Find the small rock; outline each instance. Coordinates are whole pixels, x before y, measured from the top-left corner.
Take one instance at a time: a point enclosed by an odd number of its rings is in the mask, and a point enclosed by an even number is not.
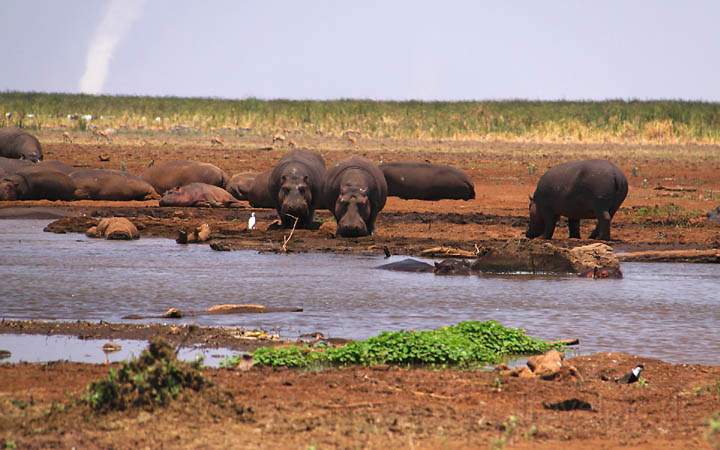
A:
[[[589,411],[593,411],[592,405],[586,401],[580,399],[574,398],[569,399],[554,403],[543,402],[543,407],[547,409],[558,411],[569,411],[578,410]]]
[[[528,359],[527,365],[534,375],[544,379],[552,379],[559,373],[563,363],[564,355],[556,350],[551,350],[543,355],[533,356]]]
[[[90,227],[86,232],[87,237],[101,238],[105,238],[109,240],[131,240],[140,238],[137,228],[131,221],[123,217],[102,218],[96,227]]]
[[[102,346],[102,350],[107,353],[110,353],[120,351],[122,347],[118,344],[110,342],[107,343],[106,343]]]
[[[7,350],[0,350],[0,360],[9,358],[10,356],[11,358],[11,352]]]
[[[176,319],[181,318],[183,317],[183,313],[179,309],[175,308],[170,308],[161,316],[164,318],[172,318]]]

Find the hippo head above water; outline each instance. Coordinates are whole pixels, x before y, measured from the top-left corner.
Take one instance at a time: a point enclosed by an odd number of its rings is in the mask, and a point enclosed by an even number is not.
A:
[[[526,232],[526,237],[532,239],[538,237],[542,235],[544,231],[545,225],[541,215],[539,214],[538,209],[533,197],[531,196],[529,199],[529,221],[528,228]]]
[[[352,237],[365,236],[370,234],[367,224],[372,214],[372,206],[367,194],[367,186],[363,183],[355,183],[346,179],[345,182],[341,187],[340,194],[335,202],[334,211],[335,217],[339,217],[337,229],[337,234],[344,237]]]
[[[277,201],[280,206],[279,210],[282,222],[287,225],[293,226],[297,217],[298,224],[305,225],[312,221],[313,209],[312,211],[313,197],[312,190],[309,184],[309,177],[301,171],[294,167],[288,167],[284,174],[280,178],[280,188],[277,195]]]

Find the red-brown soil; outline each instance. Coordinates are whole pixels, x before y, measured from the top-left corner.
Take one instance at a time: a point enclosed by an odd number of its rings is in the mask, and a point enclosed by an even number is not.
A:
[[[720,408],[720,367],[669,364],[659,361],[615,353],[591,355],[570,360],[580,371],[583,381],[553,381],[501,377],[495,372],[382,367],[317,371],[254,369],[248,371],[204,370],[216,390],[187,396],[153,412],[133,410],[102,415],[91,413],[87,406],[76,402],[89,382],[107,374],[106,366],[68,363],[0,365],[0,438],[14,442],[20,448],[135,448],[142,447],[199,448],[481,448],[709,448],[705,437],[708,418]],[[594,411],[561,412],[544,409],[543,402],[551,403],[573,398],[590,402]],[[601,380],[622,375],[639,362],[645,363],[644,384],[623,385]],[[229,396],[218,395],[217,390],[230,392]]]

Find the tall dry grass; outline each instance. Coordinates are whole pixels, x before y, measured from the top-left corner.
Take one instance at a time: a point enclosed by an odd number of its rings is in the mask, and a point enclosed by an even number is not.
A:
[[[429,140],[440,139],[491,141],[504,140],[528,142],[631,143],[720,143],[720,103],[680,101],[524,101],[520,100],[443,102],[347,100],[317,101],[266,100],[252,99],[233,100],[202,98],[108,96],[11,92],[0,93],[0,126],[15,125],[32,129],[83,129],[87,126],[110,127],[119,129],[198,132],[240,132],[261,135],[268,135],[288,130],[309,134],[340,136],[352,129],[365,137]],[[90,123],[67,116],[92,114]]]

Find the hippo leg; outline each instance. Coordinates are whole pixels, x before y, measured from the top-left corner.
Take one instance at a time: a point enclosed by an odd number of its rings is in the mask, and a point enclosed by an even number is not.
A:
[[[543,234],[544,239],[552,239],[557,222],[559,217],[553,214],[543,214],[544,226],[544,236]]]
[[[608,211],[603,211],[598,214],[597,224],[596,227],[590,235],[590,239],[594,239],[610,241],[610,226],[612,217]]]
[[[569,238],[580,239],[580,219],[568,219]]]

